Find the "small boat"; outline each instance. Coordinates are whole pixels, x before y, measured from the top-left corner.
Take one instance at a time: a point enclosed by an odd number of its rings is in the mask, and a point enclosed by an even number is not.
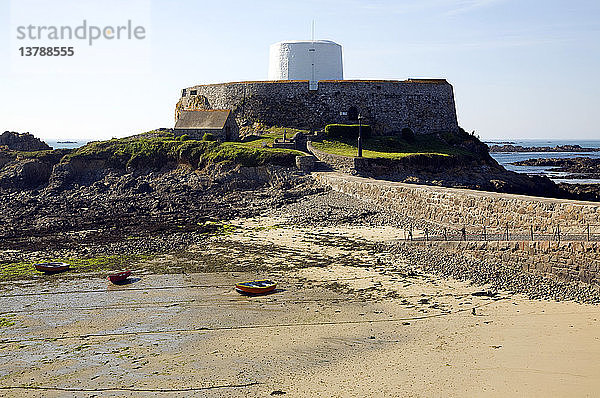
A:
[[[131,271],[129,270],[125,270],[127,271],[123,271],[114,273],[108,275],[108,279],[113,283],[117,283],[121,282],[125,280],[131,275]]]
[[[252,280],[254,281],[249,281],[238,283],[234,286],[237,292],[243,294],[264,294],[272,291],[276,288],[277,284],[276,282],[269,280]]]
[[[41,272],[50,273],[56,273],[65,271],[69,269],[70,265],[70,264],[65,263],[61,262],[41,262],[43,263],[38,263],[34,264],[35,269]]]

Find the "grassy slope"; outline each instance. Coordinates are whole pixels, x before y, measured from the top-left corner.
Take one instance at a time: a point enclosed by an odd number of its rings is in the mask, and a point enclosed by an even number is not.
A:
[[[452,156],[468,156],[470,153],[466,150],[449,145],[434,136],[417,135],[414,142],[408,142],[403,140],[398,137],[386,136],[376,136],[364,140],[363,145],[363,157],[370,158],[379,158],[400,159],[405,157],[418,155],[439,156],[445,157]],[[322,142],[313,142],[314,147],[325,152],[338,155],[353,157],[357,155],[357,145],[356,140],[341,139],[335,140],[329,139]]]
[[[228,161],[246,166],[256,166],[268,164],[288,165],[296,155],[306,155],[299,151],[283,149],[263,148],[261,143],[254,141],[244,143],[190,140],[180,141],[168,134],[150,138],[132,137],[93,142],[71,152],[63,158],[62,162],[79,159],[84,160],[97,158],[107,160],[112,167],[159,167],[169,161],[180,162],[187,162],[196,167],[201,166],[209,162],[215,163]],[[265,138],[274,140],[275,136]]]

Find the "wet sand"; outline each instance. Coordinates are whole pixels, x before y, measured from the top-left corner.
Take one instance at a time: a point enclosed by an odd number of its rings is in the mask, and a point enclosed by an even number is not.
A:
[[[193,272],[158,275],[148,271],[150,264],[138,264],[133,284],[112,286],[98,274],[71,279],[67,274],[1,285],[0,316],[16,324],[0,328],[0,395],[13,396],[258,396],[278,394],[289,396],[594,396],[600,385],[600,307],[569,302],[535,301],[505,292],[487,296],[485,287],[428,275],[377,249],[374,244],[400,238],[403,231],[389,227],[342,226],[313,228],[287,225],[284,219],[265,218],[236,221],[236,233],[213,237],[209,243],[157,260],[186,271],[192,262],[201,271],[213,270],[202,264],[217,256],[238,265],[253,264],[252,272]],[[244,297],[232,291],[234,282],[257,277],[275,278],[279,283],[276,293],[259,297]],[[9,388],[30,386],[38,389]]]

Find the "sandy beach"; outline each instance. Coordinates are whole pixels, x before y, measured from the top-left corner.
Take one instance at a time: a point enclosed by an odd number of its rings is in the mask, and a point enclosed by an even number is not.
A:
[[[413,397],[444,396],[593,396],[600,386],[600,337],[599,331],[600,308],[596,305],[526,299],[524,295],[501,291],[489,293],[488,288],[427,274],[398,257],[376,251],[374,244],[396,240],[404,231],[390,226],[341,225],[321,227],[291,225],[279,216],[233,220],[234,233],[212,237],[204,247],[193,246],[177,254],[154,259],[183,272],[160,275],[148,271],[152,264],[140,263],[132,283],[115,287],[97,275],[81,275],[74,280],[62,275],[2,285],[1,316],[15,325],[3,328],[0,343],[0,394],[7,396],[273,396],[394,396]],[[257,297],[240,296],[232,288],[236,281],[265,276],[280,282],[274,294]],[[255,263],[253,271],[220,271],[207,267],[203,272],[187,272],[192,261],[199,271],[210,256],[218,256],[240,265]],[[251,244],[256,250],[244,250]]]

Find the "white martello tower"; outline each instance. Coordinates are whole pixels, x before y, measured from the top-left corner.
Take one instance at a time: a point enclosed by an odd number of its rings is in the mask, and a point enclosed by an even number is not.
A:
[[[342,51],[341,45],[329,40],[315,40],[311,41],[284,41],[270,45],[268,80],[307,80],[311,81],[328,80],[343,80]]]

